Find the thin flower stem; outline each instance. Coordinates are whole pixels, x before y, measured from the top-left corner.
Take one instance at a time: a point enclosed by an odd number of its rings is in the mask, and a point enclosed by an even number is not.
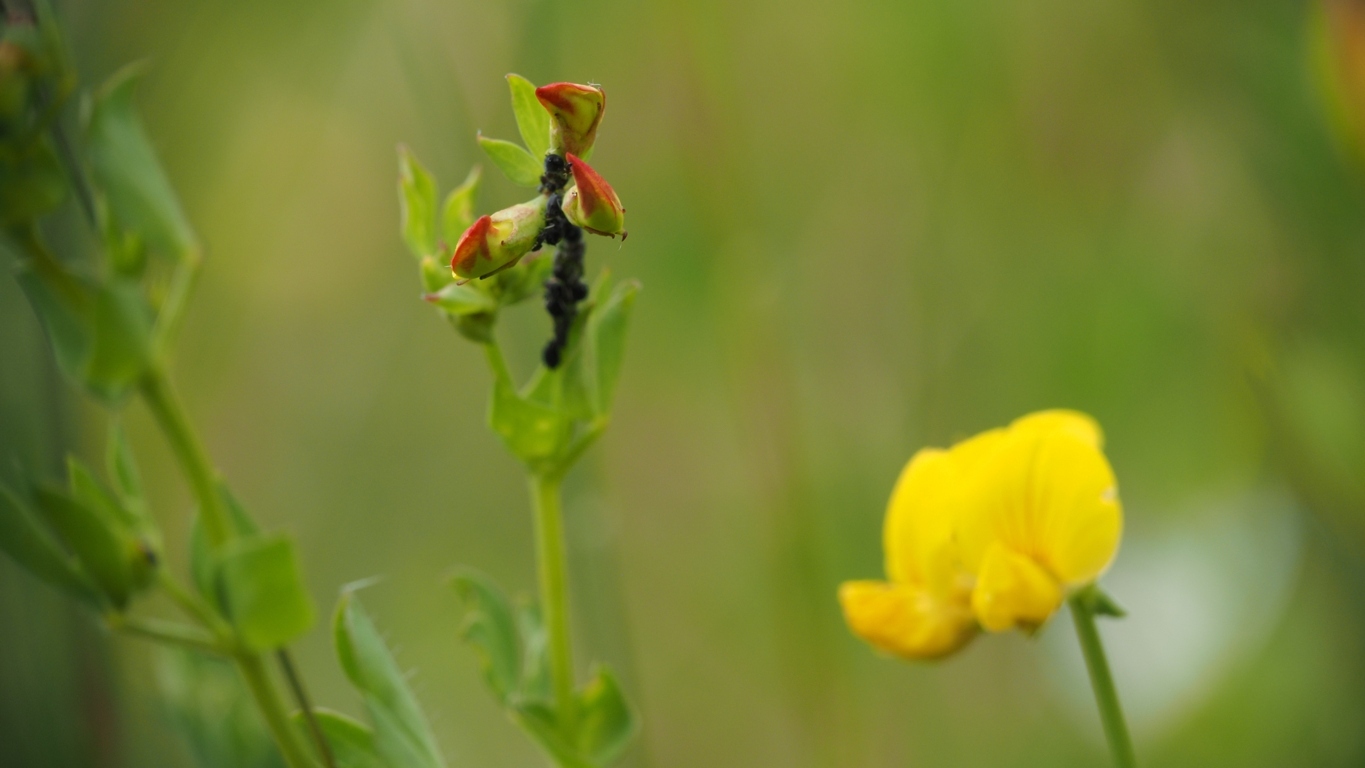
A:
[[[301,678],[296,671],[290,652],[285,648],[280,648],[277,652],[277,660],[298,706],[302,712],[310,733],[326,768],[336,768],[336,761],[330,746],[321,729]]]
[[[575,719],[575,682],[569,625],[565,547],[562,517],[560,477],[556,474],[534,476],[531,481],[531,492],[536,520],[536,534],[541,606],[548,639],[550,668],[557,709],[567,732],[573,732],[572,724]]]
[[[220,638],[231,638],[232,629],[223,618],[219,616],[199,597],[192,593],[167,573],[165,569],[159,569],[158,574],[158,583],[178,607]]]
[[[1136,768],[1136,757],[1119,699],[1095,620],[1095,615],[1084,593],[1077,593],[1069,602],[1078,637],[1085,659],[1100,716],[1115,763],[1118,768]]]

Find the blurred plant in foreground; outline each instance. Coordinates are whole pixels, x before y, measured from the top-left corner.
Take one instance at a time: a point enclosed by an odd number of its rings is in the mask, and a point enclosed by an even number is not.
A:
[[[839,594],[849,628],[875,647],[907,659],[937,659],[961,649],[982,629],[997,633],[1017,628],[1032,635],[1068,600],[1116,764],[1125,768],[1134,765],[1132,745],[1095,624],[1096,615],[1121,616],[1122,612],[1094,583],[1117,553],[1123,519],[1115,477],[1102,451],[1102,431],[1092,419],[1077,412],[1054,410],[1024,416],[1005,428],[992,429],[945,450],[927,447],[916,454],[902,472],[891,497],[883,532],[888,582],[862,581],[844,583]]]
[[[216,472],[167,374],[171,346],[201,262],[201,248],[140,124],[132,99],[140,70],[125,67],[88,98],[79,133],[72,137],[62,118],[76,91],[76,80],[54,19],[46,7],[6,2],[0,59],[0,216],[5,244],[19,255],[17,279],[47,333],[61,371],[111,412],[104,482],[78,457],[69,457],[66,488],[35,476],[16,489],[0,489],[0,548],[31,573],[93,609],[111,629],[225,658],[234,663],[290,768],[317,765],[303,730],[290,723],[288,707],[266,662],[273,655],[298,704],[310,712],[286,645],[311,628],[315,611],[301,579],[296,549],[289,538],[260,531]],[[133,453],[116,420],[122,408],[135,394],[145,402],[169,442],[198,503],[189,558],[193,589],[184,585],[163,567],[162,536],[145,500]],[[73,191],[89,226],[90,248],[62,255],[49,248],[43,227]],[[181,609],[189,623],[149,618],[134,611],[135,599],[159,589]],[[207,666],[181,665],[178,675],[189,689],[208,685]],[[316,758],[333,763],[314,723]]]
[[[438,205],[436,182],[405,147],[399,153],[404,238],[419,263],[425,296],[465,337],[483,346],[493,377],[488,424],[527,468],[535,517],[540,593],[538,606],[513,604],[487,576],[463,569],[451,582],[469,607],[462,636],[480,653],[488,686],[513,719],[562,767],[605,766],[625,748],[638,725],[611,669],[598,665],[581,688],[574,670],[570,635],[561,498],[561,479],[606,428],[623,355],[627,320],[640,285],[632,280],[614,284],[604,269],[590,289],[584,282],[585,231],[624,238],[624,209],[610,185],[580,158],[590,154],[605,107],[605,93],[596,86],[559,83],[537,88],[516,74],[507,76],[519,130],[526,146],[480,136],[477,140],[492,160],[514,183],[539,189],[534,200],[476,219],[473,214],[481,176],[478,167]],[[514,381],[495,335],[499,311],[542,292],[554,331],[531,378],[519,386]],[[543,245],[557,245],[553,260],[537,253]]]

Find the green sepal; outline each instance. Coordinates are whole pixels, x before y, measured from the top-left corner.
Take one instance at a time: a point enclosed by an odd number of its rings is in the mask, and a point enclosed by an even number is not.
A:
[[[452,282],[434,293],[425,294],[424,299],[446,313],[455,317],[494,311],[498,308],[498,301],[484,290],[471,283],[461,284]]]
[[[508,141],[489,138],[479,135],[476,140],[484,151],[494,163],[513,183],[523,187],[538,188],[543,170],[542,163],[521,146]]]
[[[315,619],[314,605],[303,582],[296,548],[292,540],[283,535],[251,537],[234,541],[220,557],[217,569],[227,616],[246,645],[257,650],[272,650],[286,645],[309,630]]]
[[[476,165],[470,171],[465,180],[448,194],[442,206],[442,229],[446,247],[453,249],[464,232],[476,219],[474,214],[482,175],[481,166]]]
[[[91,172],[104,197],[118,233],[133,233],[150,248],[174,259],[182,259],[198,253],[199,248],[196,236],[142,126],[133,103],[135,88],[144,70],[141,64],[133,64],[123,68],[110,77],[95,95],[86,126]]]
[[[1095,582],[1079,590],[1076,597],[1093,616],[1102,616],[1114,618],[1124,618],[1127,614],[1126,610],[1120,605]]]
[[[506,78],[509,85],[513,109],[520,134],[526,147],[533,157],[543,158],[550,150],[550,114],[536,96],[534,84],[517,74],[508,74]]]
[[[131,595],[133,578],[131,563],[134,544],[116,529],[114,524],[90,506],[59,489],[48,485],[40,485],[35,490],[36,507],[48,525],[80,563],[83,570],[113,606],[120,611],[126,608]]]
[[[505,706],[511,706],[518,698],[521,689],[523,660],[517,617],[504,593],[491,579],[472,569],[462,569],[449,580],[465,606],[465,613],[460,630],[460,638],[472,647],[479,656],[486,682],[498,700]]]
[[[375,751],[386,764],[405,768],[441,768],[445,765],[427,721],[404,676],[372,621],[354,597],[354,592],[365,584],[361,583],[344,587],[333,618],[333,635],[338,658],[344,672],[355,688],[360,692],[373,727]]]
[[[160,534],[130,511],[96,479],[92,471],[76,456],[72,455],[68,457],[68,474],[72,497],[95,514],[100,520],[119,540],[128,562],[131,591],[136,592],[144,590],[154,582],[161,558]]]
[[[403,236],[413,256],[419,260],[437,251],[437,237],[435,227],[437,204],[437,189],[434,179],[406,146],[400,144],[398,148],[399,160],[399,187]]]
[[[387,764],[382,761],[376,750],[374,733],[370,727],[344,714],[325,708],[314,708],[312,714],[330,748],[337,768],[388,768]],[[311,738],[306,717],[302,711],[296,711],[291,715],[295,726],[306,737]]]
[[[97,608],[104,603],[99,592],[77,560],[68,553],[34,512],[27,502],[7,488],[0,486],[0,549],[31,574],[72,597]]]

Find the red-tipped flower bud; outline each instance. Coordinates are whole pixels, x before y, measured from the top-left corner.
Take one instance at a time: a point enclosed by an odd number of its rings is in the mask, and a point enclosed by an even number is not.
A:
[[[534,247],[538,235],[545,225],[546,198],[542,196],[530,202],[517,205],[478,219],[463,233],[455,249],[451,263],[451,268],[455,276],[463,281],[484,277],[514,265]]]
[[[565,193],[561,207],[565,216],[570,222],[595,234],[613,237],[620,233],[625,240],[624,219],[625,210],[611,186],[585,162],[570,153],[567,157],[576,184]]]
[[[588,154],[592,148],[597,130],[605,110],[605,92],[598,87],[562,82],[542,86],[536,89],[536,97],[550,114],[550,137],[552,148],[559,153],[570,153],[581,156]]]

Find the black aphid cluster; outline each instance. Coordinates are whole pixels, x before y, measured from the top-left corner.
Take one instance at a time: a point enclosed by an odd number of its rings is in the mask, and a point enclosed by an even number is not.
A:
[[[546,212],[546,224],[539,236],[539,243],[558,246],[554,261],[552,274],[545,284],[545,306],[554,323],[553,336],[543,349],[542,358],[545,365],[552,369],[557,368],[561,362],[571,328],[577,313],[577,304],[588,296],[588,286],[583,282],[585,246],[582,229],[567,220],[561,209],[562,191],[569,181],[570,169],[566,159],[552,152],[545,157],[545,171],[541,178],[541,191],[549,195]]]

